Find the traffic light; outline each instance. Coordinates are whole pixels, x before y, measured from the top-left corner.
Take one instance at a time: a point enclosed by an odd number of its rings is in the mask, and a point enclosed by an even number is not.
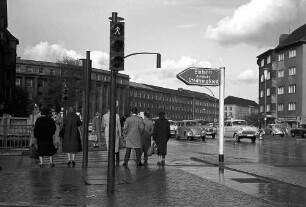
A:
[[[124,34],[125,30],[124,25],[125,27],[124,22],[111,21],[110,24],[110,70],[118,70],[116,71],[124,70]]]
[[[62,99],[63,101],[67,101],[68,99],[68,86],[65,82],[63,85],[62,95]]]

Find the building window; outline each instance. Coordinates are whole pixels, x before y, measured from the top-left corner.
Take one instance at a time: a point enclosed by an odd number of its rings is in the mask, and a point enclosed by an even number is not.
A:
[[[33,73],[33,68],[31,67],[27,67],[26,69],[26,73]]]
[[[20,66],[16,66],[16,73],[20,73],[21,71]]]
[[[282,70],[278,70],[278,78],[284,77],[284,69],[280,69]]]
[[[232,107],[230,107],[230,111],[232,111]]]
[[[264,59],[262,59],[261,62],[260,66],[261,65],[262,68],[264,65]]]
[[[296,103],[292,102],[291,101],[288,105],[288,110],[290,111],[294,111],[296,107]]]
[[[33,98],[33,93],[32,92],[28,92],[27,94],[27,98],[30,100],[34,99]]]
[[[44,69],[43,68],[39,68],[38,71],[39,74],[44,74]]]
[[[263,113],[264,111],[264,106],[262,105],[260,105],[260,113]]]
[[[26,87],[32,87],[33,85],[33,79],[26,79]]]
[[[267,58],[267,64],[270,64],[271,62],[271,56],[270,54]]]
[[[266,96],[270,96],[270,88],[267,88],[266,92]]]
[[[295,93],[296,91],[296,86],[294,83],[293,85],[289,85],[288,88],[288,93]]]
[[[227,110],[227,107],[225,105],[225,110]]]
[[[278,111],[283,111],[284,109],[284,104],[278,104]]]
[[[268,70],[266,79],[269,80],[270,80],[270,76],[271,72],[269,71]]]
[[[282,86],[278,87],[278,95],[284,94],[284,88],[285,87]]]
[[[267,104],[266,107],[266,111],[269,112],[271,111],[270,104]]]
[[[294,49],[295,50],[290,50],[289,53],[289,58],[297,57],[296,56],[296,50]]]
[[[292,67],[290,68],[289,69],[289,75],[291,75],[291,76],[296,74],[296,67]]]
[[[284,53],[280,53],[282,54],[278,54],[278,61],[283,61],[284,59]]]
[[[16,86],[21,86],[21,78],[16,78]]]
[[[50,75],[55,75],[55,69],[50,69]]]
[[[260,82],[264,82],[264,74],[262,74],[260,78]]]
[[[264,96],[264,90],[260,90],[260,97],[263,98]]]

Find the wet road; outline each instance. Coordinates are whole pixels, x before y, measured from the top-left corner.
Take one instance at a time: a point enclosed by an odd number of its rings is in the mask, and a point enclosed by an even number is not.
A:
[[[270,137],[262,140],[258,140],[254,144],[249,140],[245,139],[238,143],[234,142],[234,139],[229,138],[225,138],[224,149],[224,157],[232,157],[234,167],[243,164],[249,166],[250,172],[254,171],[267,171],[275,169],[275,178],[278,171],[288,172],[286,176],[293,178],[301,174],[306,174],[306,139],[288,137]],[[306,188],[301,184],[294,185],[290,183],[283,182],[273,178],[273,171],[263,173],[269,174],[271,177],[265,177],[257,176],[251,173],[246,174],[230,169],[225,169],[220,173],[219,169],[215,167],[205,167],[205,170],[201,167],[194,165],[185,166],[181,165],[181,169],[188,172],[213,181],[221,183],[229,187],[268,201],[270,201],[280,206],[306,206]],[[204,155],[218,155],[219,150],[218,143],[219,139],[208,139],[203,142],[199,140],[193,141],[183,141],[171,140],[170,151],[171,156],[177,163],[187,157],[195,158]],[[266,166],[266,169],[256,169],[257,166]],[[304,177],[302,181],[305,181]]]

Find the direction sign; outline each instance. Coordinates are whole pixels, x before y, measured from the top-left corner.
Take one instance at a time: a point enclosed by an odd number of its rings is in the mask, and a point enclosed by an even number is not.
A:
[[[220,71],[219,69],[207,68],[202,68],[190,67],[177,74],[177,78],[179,79],[188,85],[211,86],[219,86],[220,82]]]

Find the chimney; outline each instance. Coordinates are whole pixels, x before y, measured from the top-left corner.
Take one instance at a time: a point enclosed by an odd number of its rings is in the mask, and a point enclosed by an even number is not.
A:
[[[7,28],[8,27],[7,14],[7,0],[0,0],[0,30],[3,30]]]
[[[279,38],[279,44],[280,44],[290,35],[288,34],[281,34]]]

